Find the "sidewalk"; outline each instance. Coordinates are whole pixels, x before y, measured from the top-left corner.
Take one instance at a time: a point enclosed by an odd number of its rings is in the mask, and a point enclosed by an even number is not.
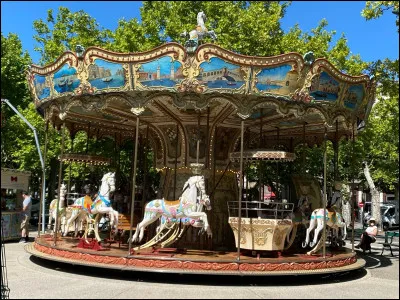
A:
[[[356,249],[357,255],[366,261],[365,268],[351,272],[323,276],[259,277],[254,278],[202,276],[173,275],[160,273],[132,272],[126,272],[107,270],[53,262],[40,259],[32,256],[24,250],[25,245],[17,242],[6,242],[5,246],[8,283],[11,299],[117,299],[142,298],[151,299],[191,299],[227,299],[231,298],[242,299],[333,299],[364,299],[399,299],[399,262],[398,249],[393,258],[387,251],[381,256],[380,242],[384,240],[384,234],[380,234],[371,254],[364,254]],[[362,231],[362,227],[356,228],[354,235],[357,242]],[[37,235],[37,226],[30,234],[31,243]],[[346,240],[346,247],[351,248],[351,229],[348,233],[350,238]]]

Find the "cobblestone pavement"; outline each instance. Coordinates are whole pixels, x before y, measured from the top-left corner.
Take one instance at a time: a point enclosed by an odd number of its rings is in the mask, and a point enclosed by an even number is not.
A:
[[[398,247],[393,247],[394,253],[393,258],[387,249],[381,257],[382,243],[384,239],[384,234],[379,234],[377,241],[373,245],[372,254],[359,254],[366,262],[365,268],[351,272],[325,275],[318,275],[250,277],[204,276],[113,271],[52,262],[37,258],[24,251],[25,244],[10,242],[5,243],[8,285],[10,289],[10,299],[94,299],[128,299],[140,298],[153,299],[194,298],[225,299],[229,298],[242,299],[256,298],[265,299],[283,299],[287,298],[300,299],[399,299],[399,254]],[[356,227],[354,235],[357,243],[362,230]],[[345,247],[351,248],[351,244],[347,239]]]

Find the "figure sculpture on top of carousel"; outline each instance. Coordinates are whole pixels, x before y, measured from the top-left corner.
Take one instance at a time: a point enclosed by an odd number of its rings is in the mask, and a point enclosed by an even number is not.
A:
[[[194,53],[198,46],[200,41],[203,40],[204,37],[209,36],[213,41],[217,39],[217,37],[214,31],[212,30],[209,31],[205,26],[204,22],[206,21],[206,17],[205,13],[202,11],[197,14],[197,25],[194,30],[190,31],[189,33],[185,31],[184,32],[180,34],[180,36],[185,38],[189,38],[185,43],[186,50],[190,53]]]

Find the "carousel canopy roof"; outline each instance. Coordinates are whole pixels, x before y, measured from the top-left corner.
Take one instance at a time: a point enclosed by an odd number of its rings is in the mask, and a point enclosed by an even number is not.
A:
[[[312,54],[289,53],[271,57],[244,56],[232,52],[213,44],[203,44],[192,53],[177,43],[168,43],[150,51],[137,53],[117,53],[94,47],[75,53],[68,50],[52,64],[44,67],[32,65],[28,72],[29,85],[37,108],[43,111],[46,118],[59,127],[64,121],[72,135],[81,130],[89,131],[89,135],[108,136],[118,139],[130,138],[134,136],[137,116],[140,116],[141,131],[149,130],[153,146],[163,152],[156,157],[166,165],[170,157],[182,157],[180,164],[188,165],[193,157],[191,148],[192,140],[200,139],[207,149],[215,148],[216,139],[227,140],[227,152],[237,152],[241,120],[245,120],[247,149],[266,148],[277,149],[278,142],[286,146],[289,152],[298,143],[321,144],[326,133],[331,140],[350,135],[356,122],[366,119],[374,98],[374,85],[367,75],[353,77],[342,73],[325,59],[314,59]],[[173,142],[176,137],[184,146],[175,154]],[[207,150],[200,156],[210,158]],[[224,160],[229,160],[228,153],[221,156]]]

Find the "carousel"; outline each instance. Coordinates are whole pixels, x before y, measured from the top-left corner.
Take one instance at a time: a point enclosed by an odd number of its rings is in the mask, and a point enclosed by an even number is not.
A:
[[[350,76],[342,73],[324,58],[314,58],[313,53],[290,53],[269,57],[244,56],[212,44],[200,43],[207,33],[213,40],[217,38],[213,32],[201,29],[204,14],[199,13],[197,30],[181,35],[188,38],[185,44],[168,43],[146,52],[132,53],[117,53],[94,47],[77,46],[75,52],[67,51],[52,64],[43,67],[32,65],[28,71],[28,82],[37,109],[44,112],[44,118],[62,133],[59,178],[59,190],[54,212],[55,225],[51,233],[40,233],[35,242],[26,246],[28,253],[45,259],[105,268],[139,271],[231,275],[286,275],[341,272],[362,268],[366,262],[358,258],[354,250],[342,247],[347,234],[340,208],[340,182],[335,185],[337,191],[328,198],[325,175],[322,186],[316,179],[293,173],[292,183],[273,199],[266,199],[260,184],[257,198],[246,197],[245,165],[272,164],[278,168],[297,159],[294,150],[297,145],[323,146],[330,140],[335,146],[341,138],[355,138],[357,123],[367,119],[374,97],[374,85],[368,76]],[[115,143],[130,139],[134,140],[133,177],[129,211],[118,212],[110,196],[115,189],[116,172],[108,172],[103,176],[96,198],[80,197],[71,205],[64,204],[66,187],[62,184],[63,164],[69,161],[107,164],[108,159],[63,152],[66,127],[71,136],[82,130],[99,138],[107,136],[115,139]],[[153,165],[162,175],[156,199],[135,200],[139,137],[145,137],[154,155]],[[110,220],[110,234],[105,237],[99,234],[99,222],[104,215]],[[83,228],[84,236],[67,235],[68,231],[79,226]],[[336,204],[327,208],[327,201]],[[142,205],[138,214],[136,205]],[[305,235],[299,235],[301,226]],[[326,156],[322,163],[326,167]]]

